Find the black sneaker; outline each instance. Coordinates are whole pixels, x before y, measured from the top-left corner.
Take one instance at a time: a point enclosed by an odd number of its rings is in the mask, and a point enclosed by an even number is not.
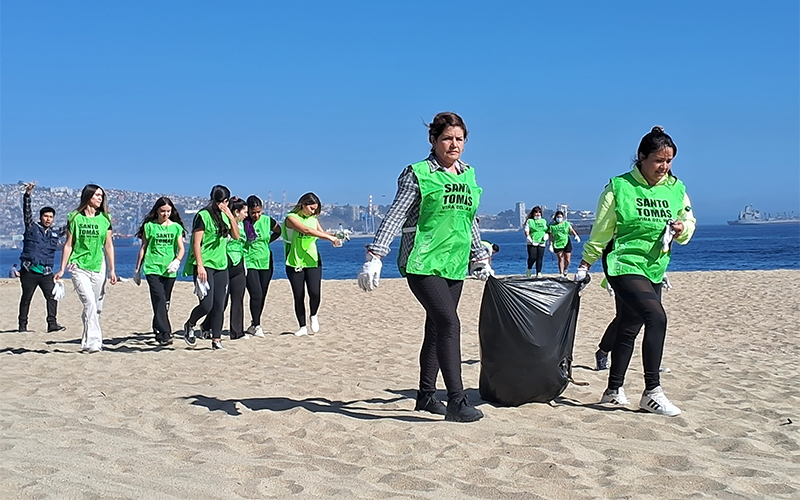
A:
[[[447,411],[446,405],[437,399],[434,394],[418,392],[415,408],[415,411],[426,411],[433,414],[440,415],[446,415]]]
[[[226,350],[226,349],[222,343],[221,340],[212,340],[211,346],[212,350]]]
[[[446,421],[459,422],[473,422],[483,418],[484,415],[482,411],[470,405],[467,396],[465,396],[459,401],[449,401],[447,407],[445,418]]]
[[[33,331],[28,329],[26,324],[19,325],[17,332],[22,333],[29,332],[33,332]]]
[[[596,370],[599,371],[606,370],[609,368],[609,364],[608,353],[598,349],[595,354],[596,364]]]
[[[194,347],[196,344],[196,338],[194,334],[193,327],[188,322],[184,324],[184,339],[186,343],[189,347]]]
[[[62,331],[66,330],[66,327],[62,325],[55,323],[57,324],[49,325],[46,332],[50,333],[55,332]]]

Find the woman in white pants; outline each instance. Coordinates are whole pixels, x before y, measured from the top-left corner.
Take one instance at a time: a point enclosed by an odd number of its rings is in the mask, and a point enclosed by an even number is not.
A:
[[[70,271],[75,290],[83,306],[82,318],[84,327],[80,350],[92,353],[102,351],[102,332],[100,327],[99,318],[105,292],[106,270],[112,284],[116,284],[115,264],[111,222],[104,190],[97,185],[89,184],[83,188],[80,204],[77,209],[69,214],[67,236],[63,251],[60,269],[53,278],[59,281],[66,269]]]

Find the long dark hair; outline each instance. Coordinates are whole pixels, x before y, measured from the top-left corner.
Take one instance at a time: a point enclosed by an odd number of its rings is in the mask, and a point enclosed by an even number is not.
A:
[[[168,205],[171,207],[171,213],[169,219],[181,226],[184,234],[185,234],[185,226],[184,226],[179,212],[169,197],[159,197],[156,201],[152,208],[144,218],[140,227],[136,234],[136,238],[143,239],[145,225],[149,222],[153,222],[158,220],[158,212],[161,207]]]
[[[436,115],[428,126],[429,140],[432,146],[430,151],[433,152],[434,150],[433,144],[444,131],[449,127],[460,127],[464,133],[464,139],[466,143],[468,132],[467,128],[462,118],[457,114],[453,112],[441,112]]]
[[[247,241],[255,241],[257,238],[257,234],[254,228],[254,222],[249,213],[244,222],[245,233]],[[246,202],[249,210],[259,207],[263,207],[262,201],[257,195],[252,195],[247,198]]]
[[[527,217],[529,219],[533,219],[535,214],[535,212],[539,212],[540,216],[542,214],[542,210],[540,206],[537,205],[532,208]]]
[[[678,149],[671,137],[665,132],[663,127],[658,125],[653,127],[649,133],[642,137],[637,151],[637,155],[634,161],[635,166],[640,168],[642,164],[640,158],[640,154],[646,159],[651,153],[660,151],[667,148],[671,148],[673,152],[673,158],[677,155]],[[668,174],[674,178],[670,167]]]
[[[297,203],[292,209],[289,213],[299,213],[303,207],[308,205],[317,204],[317,208],[313,214],[313,215],[317,216],[321,213],[322,205],[320,200],[318,196],[313,192],[309,192],[301,196]]]
[[[557,218],[560,214],[563,218],[565,216],[564,212],[560,210],[558,210],[554,213],[553,218],[553,220],[555,223]]]
[[[216,185],[212,187],[210,194],[210,202],[201,210],[207,210],[211,217],[217,227],[217,233],[219,237],[227,237],[230,232],[227,226],[222,219],[223,216],[221,211],[218,206],[218,203],[227,202],[230,197],[230,191],[226,186],[220,185]]]
[[[102,213],[110,222],[111,218],[108,209],[107,196],[105,190],[98,185],[94,184],[88,184],[82,189],[79,205],[74,212],[82,214],[87,207],[91,199],[99,188],[102,192],[102,200],[101,204],[96,211]]]

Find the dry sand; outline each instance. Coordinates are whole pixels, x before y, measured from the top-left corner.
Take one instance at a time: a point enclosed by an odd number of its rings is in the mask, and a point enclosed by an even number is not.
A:
[[[674,419],[634,411],[643,384],[638,348],[625,385],[634,405],[628,410],[597,406],[608,372],[593,372],[595,346],[613,312],[612,301],[595,282],[584,293],[574,353],[576,378],[589,386],[569,386],[557,405],[530,404],[515,408],[495,407],[480,400],[477,387],[480,366],[477,330],[482,283],[468,279],[461,302],[463,377],[471,399],[487,414],[483,420],[470,424],[446,423],[439,417],[412,411],[418,374],[417,360],[424,314],[402,280],[384,280],[376,293],[360,293],[354,281],[326,281],[323,285],[322,332],[302,339],[286,333],[296,330],[287,280],[273,281],[263,319],[267,338],[229,342],[227,352],[212,352],[206,340],[190,351],[179,337],[171,348],[156,347],[150,334],[151,312],[147,287],[127,282],[110,286],[102,319],[106,351],[96,354],[79,354],[80,303],[69,285],[58,316],[68,331],[45,334],[44,303],[38,295],[32,305],[30,325],[37,333],[14,333],[20,285],[12,280],[0,280],[2,377],[3,395],[0,406],[0,498],[537,498],[560,499],[609,498],[800,498],[800,372],[797,335],[800,324],[800,271],[670,273],[676,288],[663,298],[670,320],[664,363],[674,370],[661,379],[667,394],[684,412]],[[189,283],[177,284],[170,313],[175,331],[179,329],[195,302]]]

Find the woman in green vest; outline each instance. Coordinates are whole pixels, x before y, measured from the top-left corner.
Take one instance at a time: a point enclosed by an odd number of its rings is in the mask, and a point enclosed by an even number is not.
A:
[[[185,230],[179,213],[169,197],[160,197],[146,216],[136,236],[142,240],[134,272],[137,276],[141,269],[147,281],[154,315],[152,325],[156,340],[162,346],[172,344],[172,330],[168,314],[172,291],[179,267],[185,251],[183,238]]]
[[[540,206],[534,206],[526,220],[523,229],[526,237],[527,259],[527,268],[526,275],[530,278],[532,269],[535,265],[537,279],[542,277],[543,260],[547,241],[549,238],[547,221],[542,217],[542,210]]]
[[[201,318],[211,315],[212,346],[213,350],[224,349],[221,338],[228,279],[228,265],[227,248],[228,236],[234,239],[239,239],[239,227],[228,205],[230,192],[226,186],[216,185],[211,190],[209,203],[195,215],[194,219],[189,253],[183,272],[185,276],[193,276],[199,303],[192,311],[188,320],[184,325],[184,340],[190,348],[196,345],[194,327]]]
[[[381,261],[390,251],[390,244],[402,226],[402,238],[398,260],[401,274],[406,277],[410,290],[426,311],[425,332],[420,355],[420,380],[415,409],[445,416],[446,421],[471,422],[483,418],[483,412],[470,405],[463,387],[461,374],[460,325],[457,309],[468,267],[475,276],[485,280],[492,273],[489,264],[490,251],[481,243],[480,232],[475,218],[482,191],[476,182],[474,169],[460,160],[467,136],[467,129],[461,117],[455,113],[445,112],[436,115],[428,128],[428,139],[431,145],[430,155],[424,160],[409,166],[401,173],[395,198],[372,243],[367,246],[367,260],[358,276],[359,286],[367,292],[379,285]],[[448,402],[446,407],[435,395],[437,374],[441,370],[447,388]]]
[[[572,244],[569,237],[572,235],[580,243],[580,237],[571,225],[565,218],[564,212],[559,210],[555,212],[553,220],[547,230],[551,238],[553,250],[558,259],[559,274],[566,277],[571,260]]]
[[[273,276],[274,265],[272,253],[269,244],[281,237],[281,226],[272,217],[263,214],[263,202],[257,195],[252,195],[247,198],[248,216],[244,221],[246,240],[244,247],[247,271],[246,284],[249,297],[251,320],[247,333],[259,337],[265,337],[261,324],[261,318],[270,282]]]
[[[322,263],[315,241],[320,238],[330,241],[334,247],[341,247],[342,241],[323,230],[317,218],[321,212],[321,201],[314,193],[307,193],[300,197],[295,206],[286,217],[283,224],[282,233],[284,244],[286,271],[293,292],[295,313],[300,328],[294,334],[301,337],[309,334],[306,324],[305,291],[307,287],[309,297],[311,332],[316,334],[320,328],[319,320],[317,315],[321,300]]]
[[[54,280],[59,281],[66,269],[70,271],[76,292],[83,306],[83,333],[80,350],[92,353],[102,351],[102,332],[99,321],[99,315],[103,307],[107,269],[109,279],[113,285],[118,281],[115,272],[115,257],[112,236],[111,219],[108,210],[106,194],[102,188],[94,184],[88,184],[82,190],[80,204],[76,210],[68,214],[68,223],[67,236],[62,255],[61,268],[54,276]]]
[[[244,307],[243,303],[246,284],[246,268],[244,258],[244,232],[243,221],[247,215],[247,207],[245,201],[237,196],[232,196],[228,202],[228,206],[238,226],[240,238],[235,239],[229,234],[226,246],[228,281],[227,293],[223,313],[230,303],[230,323],[229,336],[230,340],[236,340],[244,337]],[[212,327],[211,317],[207,315],[200,327],[204,338],[211,337]]]
[[[670,259],[672,239],[683,245],[689,242],[695,229],[696,222],[684,184],[672,173],[671,166],[678,149],[671,137],[658,125],[642,138],[633,168],[628,173],[612,178],[601,195],[596,212],[596,220],[589,239],[584,246],[582,259],[574,280],[582,281],[592,264],[601,258],[604,249],[613,238],[613,243],[607,257],[607,279],[614,291],[617,329],[611,354],[608,385],[601,399],[602,403],[625,405],[630,403],[623,390],[624,378],[632,356],[636,336],[644,324],[644,335],[642,344],[645,388],[639,403],[640,408],[657,414],[675,416],[682,411],[665,396],[660,383],[660,371],[668,318],[661,303],[662,280]]]

